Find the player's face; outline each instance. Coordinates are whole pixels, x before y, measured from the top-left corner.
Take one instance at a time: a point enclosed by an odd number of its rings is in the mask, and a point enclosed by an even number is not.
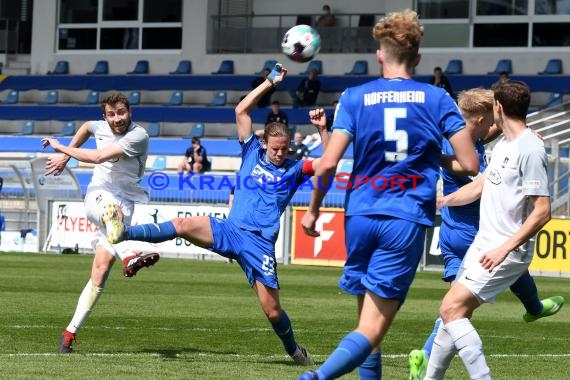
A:
[[[104,117],[107,122],[111,128],[112,132],[117,135],[122,135],[126,133],[128,128],[131,123],[131,114],[124,103],[119,102],[114,105],[107,104],[105,107]]]
[[[494,124],[494,118],[492,113],[488,113],[490,114],[485,115],[480,119],[477,127],[478,133],[477,132],[478,137],[482,139],[488,135],[490,127]]]
[[[265,144],[267,155],[268,160],[276,166],[280,166],[284,161],[287,157],[289,148],[289,138],[285,136],[270,136]]]

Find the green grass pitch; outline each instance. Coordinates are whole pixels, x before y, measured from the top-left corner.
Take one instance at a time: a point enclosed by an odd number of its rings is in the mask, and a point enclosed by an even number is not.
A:
[[[111,274],[106,290],[88,321],[78,334],[78,342],[72,355],[63,355],[56,352],[59,336],[71,318],[77,299],[89,276],[92,256],[0,253],[0,379],[294,379],[305,369],[292,364],[262,313],[255,297],[238,265],[221,262],[163,259],[152,268],[142,270],[132,279],[123,278],[118,267]],[[476,314],[473,321],[483,340],[488,361],[494,379],[566,379],[570,350],[570,310],[564,309],[557,315],[528,324],[522,321],[523,308],[513,295],[506,291],[495,305],[484,305]],[[282,290],[281,300],[293,323],[298,341],[307,347],[318,363],[322,362],[345,334],[354,327],[356,310],[354,299],[337,289],[340,268],[281,266],[279,272]],[[407,353],[412,349],[420,348],[431,329],[441,299],[446,289],[438,273],[418,273],[409,295],[383,345],[383,370],[385,379],[408,379]],[[541,296],[560,294],[570,300],[570,280],[539,278],[537,282]],[[459,359],[455,358],[447,379],[466,379],[467,375]],[[351,373],[344,378],[357,379],[356,373]]]

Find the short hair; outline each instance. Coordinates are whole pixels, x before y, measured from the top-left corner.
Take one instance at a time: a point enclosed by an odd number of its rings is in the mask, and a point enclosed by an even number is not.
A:
[[[277,100],[275,100],[270,104],[275,105],[280,105],[280,102]]]
[[[269,137],[287,137],[291,141],[291,133],[289,127],[283,123],[277,122],[269,122],[264,128],[263,141],[268,142]]]
[[[101,107],[104,113],[106,110],[106,105],[109,105],[114,106],[118,103],[122,103],[126,106],[127,110],[130,110],[130,103],[127,96],[121,93],[117,92],[113,92],[108,95],[101,100]]]
[[[192,137],[191,141],[193,145],[194,144],[200,144],[200,138],[198,137]]]
[[[407,9],[403,11],[390,13],[375,25],[372,32],[374,39],[378,41],[382,50],[386,51],[388,55],[387,59],[392,59],[399,63],[404,63],[411,69],[416,63],[420,44],[424,31],[424,27],[420,24],[418,15],[414,10]]]
[[[493,91],[487,89],[477,88],[468,90],[458,93],[458,105],[463,116],[467,120],[483,115],[491,114],[493,111],[494,98]]]
[[[441,73],[442,69],[442,68],[438,66],[434,67],[433,71],[440,71]]]
[[[526,117],[530,103],[530,91],[528,85],[522,81],[512,80],[505,80],[494,84],[491,88],[494,94],[494,99],[502,105],[503,112],[506,116],[516,120],[526,120]]]

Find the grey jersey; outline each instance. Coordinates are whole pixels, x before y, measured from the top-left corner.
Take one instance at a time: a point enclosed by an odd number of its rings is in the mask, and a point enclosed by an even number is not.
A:
[[[514,140],[508,142],[504,136],[498,143],[493,150],[490,162],[484,174],[486,176],[481,197],[481,208],[479,229],[473,244],[482,251],[498,247],[518,231],[526,218],[528,206],[528,196],[549,196],[547,176],[547,157],[543,142],[528,129]]]
[[[115,135],[106,121],[92,121],[89,129],[96,140],[97,150],[113,144],[117,145],[124,153],[126,157],[111,160],[95,165],[91,182],[88,188],[102,188],[112,192],[115,196],[131,200],[135,202],[144,203],[148,202],[148,194],[141,188],[140,183],[143,177],[146,164],[149,139],[147,132],[142,127],[132,122],[125,135],[119,136]]]

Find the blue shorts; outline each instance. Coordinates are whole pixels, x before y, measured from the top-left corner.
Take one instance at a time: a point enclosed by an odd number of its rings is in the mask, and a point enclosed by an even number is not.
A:
[[[442,258],[444,263],[444,267],[443,280],[447,282],[453,282],[455,279],[464,257],[469,247],[472,243],[476,234],[475,230],[464,228],[455,228],[447,224],[443,220],[439,234],[439,243],[442,254]]]
[[[275,258],[275,246],[273,242],[263,238],[260,231],[250,231],[242,229],[228,219],[218,219],[210,216],[210,224],[212,231],[214,243],[210,250],[223,256],[237,261],[246,275],[251,286],[253,286],[256,280],[269,287],[278,289],[279,287],[277,272],[277,264]]]
[[[347,259],[339,284],[341,289],[353,295],[363,295],[367,290],[383,298],[404,301],[415,274],[424,250],[426,227],[417,223],[387,216],[377,215],[379,216],[355,216],[345,217],[345,227],[347,254]]]

